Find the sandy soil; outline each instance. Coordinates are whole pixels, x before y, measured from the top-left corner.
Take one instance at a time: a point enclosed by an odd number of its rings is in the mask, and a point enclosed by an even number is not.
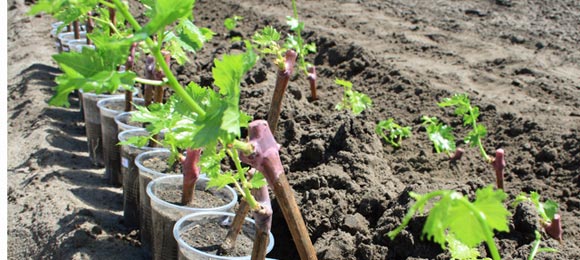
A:
[[[425,218],[417,217],[399,238],[391,242],[386,236],[400,221],[409,206],[408,191],[425,192],[443,188],[474,194],[475,189],[494,182],[493,170],[481,160],[476,150],[459,143],[468,151],[460,163],[451,164],[433,151],[419,120],[422,115],[437,116],[455,127],[462,123],[448,111],[437,107],[436,102],[455,93],[467,93],[481,110],[481,119],[488,129],[488,136],[484,141],[488,154],[501,147],[507,154],[506,188],[511,199],[520,192],[535,190],[559,203],[565,232],[563,245],[549,240],[542,245],[556,247],[560,253],[539,255],[537,259],[580,259],[580,198],[580,7],[576,1],[568,0],[546,3],[538,0],[418,1],[321,1],[299,3],[299,14],[306,23],[305,38],[318,44],[318,53],[307,58],[318,66],[320,101],[310,101],[307,80],[300,74],[290,82],[277,135],[283,161],[320,259],[444,259],[450,257],[435,244],[420,240],[420,230]],[[56,50],[49,32],[52,19],[46,16],[32,17],[24,15],[29,7],[26,0],[8,0],[8,258],[14,259],[144,259],[135,231],[124,228],[122,217],[122,189],[107,185],[102,168],[94,168],[88,159],[84,126],[76,99],[71,98],[72,108],[47,107],[59,70],[51,59]],[[211,84],[210,70],[213,58],[239,47],[231,42],[222,22],[227,16],[240,15],[245,18],[235,33],[247,37],[266,24],[285,30],[285,16],[291,14],[290,1],[197,1],[195,14],[198,25],[208,27],[219,33],[190,66],[173,66],[182,82],[194,81],[206,85]],[[242,106],[257,119],[265,117],[275,79],[274,68],[270,60],[265,59],[246,77],[242,92]],[[333,82],[336,77],[352,80],[355,88],[373,98],[374,108],[356,117],[333,109],[343,92]],[[510,234],[498,233],[497,241],[504,259],[525,259],[530,249],[531,238],[518,219],[525,213],[520,212],[512,219]],[[390,117],[414,128],[412,137],[404,140],[402,149],[393,149],[372,132],[377,122]],[[273,231],[276,237],[276,247],[270,256],[281,259],[298,259],[280,212],[276,209]],[[455,135],[462,136],[466,131],[458,130]]]

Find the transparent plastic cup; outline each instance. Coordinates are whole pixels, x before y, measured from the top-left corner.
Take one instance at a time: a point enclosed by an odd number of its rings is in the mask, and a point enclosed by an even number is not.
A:
[[[81,89],[82,102],[83,112],[85,123],[87,141],[89,156],[93,164],[100,167],[104,166],[103,147],[103,143],[101,125],[101,120],[100,111],[97,105],[98,101],[107,98],[117,96],[121,97],[122,95],[99,94],[84,92]]]
[[[121,169],[121,162],[120,149],[118,135],[118,127],[115,120],[116,116],[124,111],[125,107],[125,96],[116,96],[97,101],[97,105],[100,111],[101,121],[101,128],[103,143],[103,151],[104,163],[106,168],[105,173],[105,177],[109,180],[112,185],[119,186],[123,184]],[[143,105],[145,100],[138,98],[133,99],[133,104]]]
[[[66,32],[62,33],[59,33],[57,36],[58,42],[57,46],[59,47],[59,51],[64,52],[69,52],[70,50],[69,42],[72,40],[75,40],[74,32]],[[81,31],[79,35],[82,40],[86,41],[86,33],[85,31]]]
[[[190,230],[194,228],[199,228],[203,229],[205,225],[211,224],[215,226],[221,226],[225,229],[229,228],[228,224],[229,224],[236,214],[228,212],[199,212],[185,216],[176,222],[173,231],[173,235],[179,246],[179,254],[178,259],[201,260],[251,260],[251,255],[235,257],[229,256],[219,256],[194,247],[186,242],[184,239],[184,235]],[[254,220],[246,217],[239,236],[246,236],[253,240],[255,232]],[[268,253],[274,248],[274,237],[270,231],[269,238],[269,242],[266,251]],[[217,245],[217,244],[209,242],[209,244],[204,246],[206,248],[211,248]],[[207,232],[211,232],[209,229]]]
[[[88,48],[95,49],[95,46],[91,44],[87,44],[86,38],[84,39],[80,39],[70,40],[68,43],[70,52],[82,52],[83,47],[84,48]]]
[[[178,255],[178,246],[173,234],[173,227],[178,220],[186,215],[197,212],[216,211],[221,211],[223,212],[232,211],[237,202],[237,194],[233,189],[227,186],[220,190],[209,189],[215,196],[219,196],[228,201],[226,204],[216,207],[208,208],[196,208],[177,205],[166,201],[160,198],[159,195],[168,190],[182,190],[183,175],[176,175],[174,176],[166,176],[158,178],[150,182],[147,187],[147,195],[151,198],[153,237],[153,259],[157,260],[166,259],[177,259]],[[196,190],[205,190],[208,179],[204,177],[200,177],[196,185]]]
[[[164,147],[149,147],[147,146],[139,147],[132,145],[121,145],[120,153],[121,159],[121,172],[123,183],[123,208],[124,224],[129,228],[137,228],[140,226],[139,207],[140,203],[139,188],[139,170],[135,164],[135,158],[140,154],[144,152],[162,149]],[[121,142],[126,141],[130,138],[136,136],[148,136],[149,134],[145,129],[129,129],[118,134],[118,140]]]
[[[160,149],[142,153],[136,157],[135,164],[139,170],[139,186],[140,208],[140,224],[141,246],[145,251],[147,255],[151,256],[152,240],[152,225],[151,206],[150,199],[146,192],[147,185],[153,180],[167,175],[166,173],[160,172],[147,167],[143,164],[148,160],[153,159],[157,159],[166,163],[171,154],[170,150]]]
[[[118,129],[118,133],[126,130],[135,129],[141,129],[146,130],[142,127],[133,125],[130,122],[132,116],[135,112],[133,111],[129,111],[131,112],[123,112],[115,116],[115,121],[117,125]]]

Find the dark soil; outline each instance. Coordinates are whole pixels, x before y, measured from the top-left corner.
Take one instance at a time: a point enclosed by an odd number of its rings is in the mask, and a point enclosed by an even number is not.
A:
[[[223,226],[218,223],[212,222],[207,222],[201,224],[195,223],[181,230],[181,237],[187,244],[197,249],[207,253],[216,255],[228,232],[230,226]],[[236,247],[232,250],[228,256],[238,257],[251,255],[253,246],[253,239],[255,235],[255,232],[252,225],[244,225],[240,235],[238,235],[236,242]]]
[[[580,171],[580,26],[580,11],[576,1],[486,1],[328,1],[299,2],[298,11],[306,26],[305,41],[317,43],[318,52],[306,58],[317,67],[319,100],[311,102],[307,78],[300,72],[290,81],[276,135],[281,147],[281,157],[319,259],[447,259],[451,256],[435,243],[420,239],[425,216],[417,216],[394,241],[385,235],[397,226],[411,205],[410,191],[425,193],[439,189],[452,189],[472,197],[478,188],[495,183],[494,170],[482,160],[477,150],[461,141],[468,131],[452,110],[438,107],[437,102],[456,93],[466,93],[480,110],[480,121],[489,131],[482,144],[490,155],[499,147],[506,151],[505,187],[511,201],[521,192],[535,191],[559,203],[564,231],[562,244],[543,236],[542,247],[555,247],[558,253],[540,253],[535,259],[580,259]],[[78,152],[76,139],[62,133],[84,136],[75,105],[70,109],[38,107],[53,93],[55,65],[33,64],[48,59],[28,54],[33,46],[9,44],[9,65],[8,238],[9,258],[138,258],[140,248],[129,242],[132,234],[118,223],[118,197],[111,191],[96,193],[107,184],[99,170],[88,164],[85,148]],[[254,31],[269,24],[286,33],[285,17],[292,14],[290,1],[232,0],[211,1],[198,0],[194,12],[197,26],[209,27],[218,34],[185,66],[171,65],[181,83],[195,82],[206,87],[212,84],[211,70],[214,59],[225,53],[241,51],[242,45],[229,41],[233,35],[249,39]],[[262,59],[243,81],[241,104],[244,110],[257,119],[265,119],[275,83],[275,67],[270,56]],[[530,250],[537,219],[529,204],[510,209],[510,233],[496,233],[496,241],[503,259],[526,259]],[[433,150],[419,119],[424,115],[435,116],[454,127],[458,146],[467,150],[460,162],[452,163]],[[336,77],[352,81],[355,89],[373,98],[373,107],[358,116],[333,109],[342,97],[342,88],[333,83]],[[299,259],[298,254],[274,197],[274,233],[276,244],[269,257],[281,259]],[[412,136],[404,140],[401,149],[394,149],[373,133],[377,122],[392,117],[400,124],[413,127]],[[49,37],[49,25],[44,31],[28,25],[50,20],[45,17],[21,18],[28,7],[17,1],[10,1],[9,28],[23,29],[36,33],[36,37]],[[225,31],[223,20],[234,15],[245,17],[233,32]],[[29,56],[31,64],[23,66],[16,61]],[[9,42],[19,39],[21,33],[11,32]],[[483,243],[479,248],[482,256],[490,256]],[[39,193],[48,198],[38,203]],[[95,228],[103,230],[99,235],[90,231]],[[49,38],[40,43],[52,46]]]
[[[192,204],[187,206],[188,210],[177,209],[159,208],[155,206],[155,202],[152,201],[152,225],[153,259],[177,259],[178,251],[177,243],[173,235],[173,228],[176,222],[182,217],[188,214],[196,212],[195,208],[213,208],[225,205],[231,201],[231,194],[227,194],[227,191],[223,190],[217,191],[214,189],[205,190],[205,184],[198,183],[194,194],[195,198]],[[155,189],[154,194],[162,200],[178,206],[183,206],[181,202],[182,188],[182,184],[165,184]]]
[[[181,174],[181,166],[180,164],[176,165],[170,165],[166,157],[163,161],[163,159],[157,157],[154,157],[147,159],[142,162],[143,166],[144,166],[154,171],[166,174]]]

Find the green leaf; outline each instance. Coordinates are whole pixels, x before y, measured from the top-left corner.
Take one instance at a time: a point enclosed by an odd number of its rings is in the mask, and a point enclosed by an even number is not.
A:
[[[220,189],[230,184],[236,183],[236,179],[233,177],[233,173],[229,172],[225,172],[227,173],[219,174],[214,176],[208,181],[206,189],[212,188],[214,187],[218,189]]]
[[[280,39],[280,33],[275,29],[271,26],[266,26],[264,29],[257,31],[254,35],[252,39],[255,43],[261,46],[268,46],[277,45],[277,43]]]
[[[411,128],[407,126],[408,127],[403,127],[399,124],[395,123],[393,118],[388,118],[390,119],[384,120],[379,122],[375,128],[375,133],[384,139],[388,143],[395,147],[401,147],[401,142],[403,138],[408,138],[411,134]]]
[[[554,218],[554,216],[558,211],[558,207],[559,207],[558,203],[552,200],[548,199],[544,204],[543,207],[547,217],[548,217],[551,222]]]
[[[442,123],[435,117],[431,117],[423,116],[422,118],[423,124],[426,128],[427,133],[429,138],[432,142],[437,153],[444,152],[450,152],[455,151],[456,147],[454,137],[452,132],[453,130],[452,128]]]
[[[475,129],[471,130],[468,134],[464,141],[472,147],[476,147],[480,145],[481,139],[482,139],[487,135],[487,131],[485,127],[485,126],[478,124]]]
[[[287,16],[287,25],[290,26],[290,30],[295,31],[300,31],[304,30],[304,22],[301,22],[297,19],[293,17],[289,16]]]
[[[353,87],[352,82],[340,79],[336,79],[335,83],[343,87],[344,91],[343,96],[341,103],[338,104],[334,107],[338,110],[347,109],[351,110],[353,114],[357,115],[361,113],[372,106],[372,100],[366,95],[353,90],[352,87]]]
[[[217,175],[221,174],[221,161],[226,158],[225,149],[221,149],[220,151],[217,151],[216,147],[206,147],[203,151],[200,161],[200,165],[202,172],[206,174],[210,179]]]
[[[192,52],[196,52],[200,50],[203,46],[203,44],[211,40],[215,34],[214,32],[207,28],[199,28],[188,19],[181,19],[179,26],[176,29],[179,39],[183,42],[185,47],[188,51]]]
[[[257,172],[251,177],[249,188],[252,189],[257,189],[267,185],[267,182],[264,176],[261,172]]]
[[[135,73],[130,71],[121,72],[117,71],[111,58],[103,56],[106,52],[100,52],[84,47],[82,53],[72,52],[58,54],[53,56],[54,59],[59,65],[64,74],[57,77],[56,82],[57,83],[56,92],[49,102],[49,104],[59,106],[68,106],[68,95],[76,89],[81,89],[86,92],[103,93],[114,93],[120,89],[133,90],[134,86]]]
[[[173,23],[173,22],[182,18],[191,16],[195,0],[157,0],[152,7],[150,14],[151,18],[149,22],[143,27],[142,31],[149,35],[153,35],[167,26]]]
[[[473,248],[469,247],[458,240],[451,234],[449,234],[446,238],[449,250],[451,253],[451,259],[454,260],[477,260],[480,255],[479,250],[478,252],[477,248]]]
[[[501,189],[497,190],[493,190],[493,186],[487,186],[486,188],[480,189],[476,191],[476,199],[472,204],[481,211],[485,216],[488,225],[493,229],[499,231],[509,231],[507,219],[510,215],[509,211],[504,207],[503,202],[507,198],[507,194]]]
[[[436,203],[435,203],[430,211],[426,221],[423,227],[423,233],[422,238],[426,238],[440,244],[443,249],[445,249],[446,243],[446,234],[448,226],[448,219],[454,216],[450,216],[453,205],[451,196],[442,196],[440,200]]]
[[[235,15],[235,16],[227,18],[224,21],[224,25],[226,28],[226,29],[230,31],[236,28],[237,26],[237,22],[242,20],[243,18],[243,17]]]

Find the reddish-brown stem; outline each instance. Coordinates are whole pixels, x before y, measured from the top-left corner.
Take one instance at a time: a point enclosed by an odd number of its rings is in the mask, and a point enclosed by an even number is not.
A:
[[[457,148],[454,154],[449,156],[449,160],[452,162],[459,160],[460,160],[464,152],[464,149],[460,148]]]
[[[155,59],[153,56],[149,55],[146,58],[146,64],[145,73],[144,73],[146,78],[149,79],[153,80],[154,79]],[[144,98],[145,106],[149,106],[151,104],[153,97],[153,87],[155,86],[145,85],[144,88]]]
[[[155,87],[154,102],[158,103],[162,103],[163,101],[164,87],[162,86],[157,86]],[[165,76],[161,69],[157,68],[156,68],[154,72],[154,79],[157,80],[162,80]],[[170,53],[166,51],[162,51],[163,56],[164,54],[165,62],[170,65],[170,61],[171,57]]]
[[[86,33],[88,34],[93,32],[94,26],[94,22],[92,18],[91,14],[89,11],[87,18],[86,29]],[[92,43],[91,39],[90,39],[87,34],[86,41],[87,45],[91,45]]]
[[[248,155],[241,153],[240,159],[263,173],[274,193],[282,211],[291,233],[301,259],[317,259],[316,253],[311,241],[303,219],[294,197],[294,193],[287,180],[279,155],[279,146],[276,142],[265,120],[257,120],[249,123],[249,131],[250,143],[254,148],[254,152]]]
[[[187,149],[185,158],[180,158],[182,165],[183,178],[182,195],[182,205],[190,205],[194,202],[195,186],[200,174],[200,169],[199,164],[201,153],[201,149]]]
[[[555,214],[553,220],[548,224],[543,225],[544,229],[549,236],[559,241],[560,242],[562,242],[562,232],[563,234],[561,223],[561,217],[559,214]]]
[[[308,72],[308,76],[307,78],[308,80],[310,85],[311,95],[311,101],[318,100],[316,86],[317,75],[316,74],[316,70],[315,66],[311,66],[307,68]]]
[[[252,190],[252,194],[256,200],[260,205],[260,209],[253,211],[253,215],[255,223],[256,230],[253,247],[251,259],[254,260],[261,260],[265,259],[266,255],[266,251],[269,240],[269,233],[271,228],[272,218],[272,212],[271,203],[269,195],[267,186],[264,186],[259,189]]]
[[[285,57],[284,68],[279,68],[277,73],[276,84],[270,107],[267,118],[273,133],[276,132],[278,120],[281,112],[282,102],[290,77],[292,74],[297,55],[293,50],[287,50]]]
[[[115,26],[116,26],[116,9],[111,7],[109,7],[109,19],[112,25]],[[114,33],[114,29],[112,28],[110,28],[109,33],[111,35],[115,34]]]
[[[504,189],[504,176],[503,172],[506,165],[505,158],[505,153],[503,149],[498,149],[497,148],[495,157],[492,162],[492,165],[495,171],[496,175],[496,184],[498,189]]]
[[[128,71],[133,71],[135,55],[136,47],[137,47],[137,43],[133,43],[130,49],[130,53],[127,59],[125,66],[125,70]],[[130,91],[126,91],[125,94],[125,107],[124,111],[128,112],[132,110],[133,93]]]
[[[80,39],[80,27],[79,22],[80,21],[76,20],[73,22],[74,38],[75,39]]]

